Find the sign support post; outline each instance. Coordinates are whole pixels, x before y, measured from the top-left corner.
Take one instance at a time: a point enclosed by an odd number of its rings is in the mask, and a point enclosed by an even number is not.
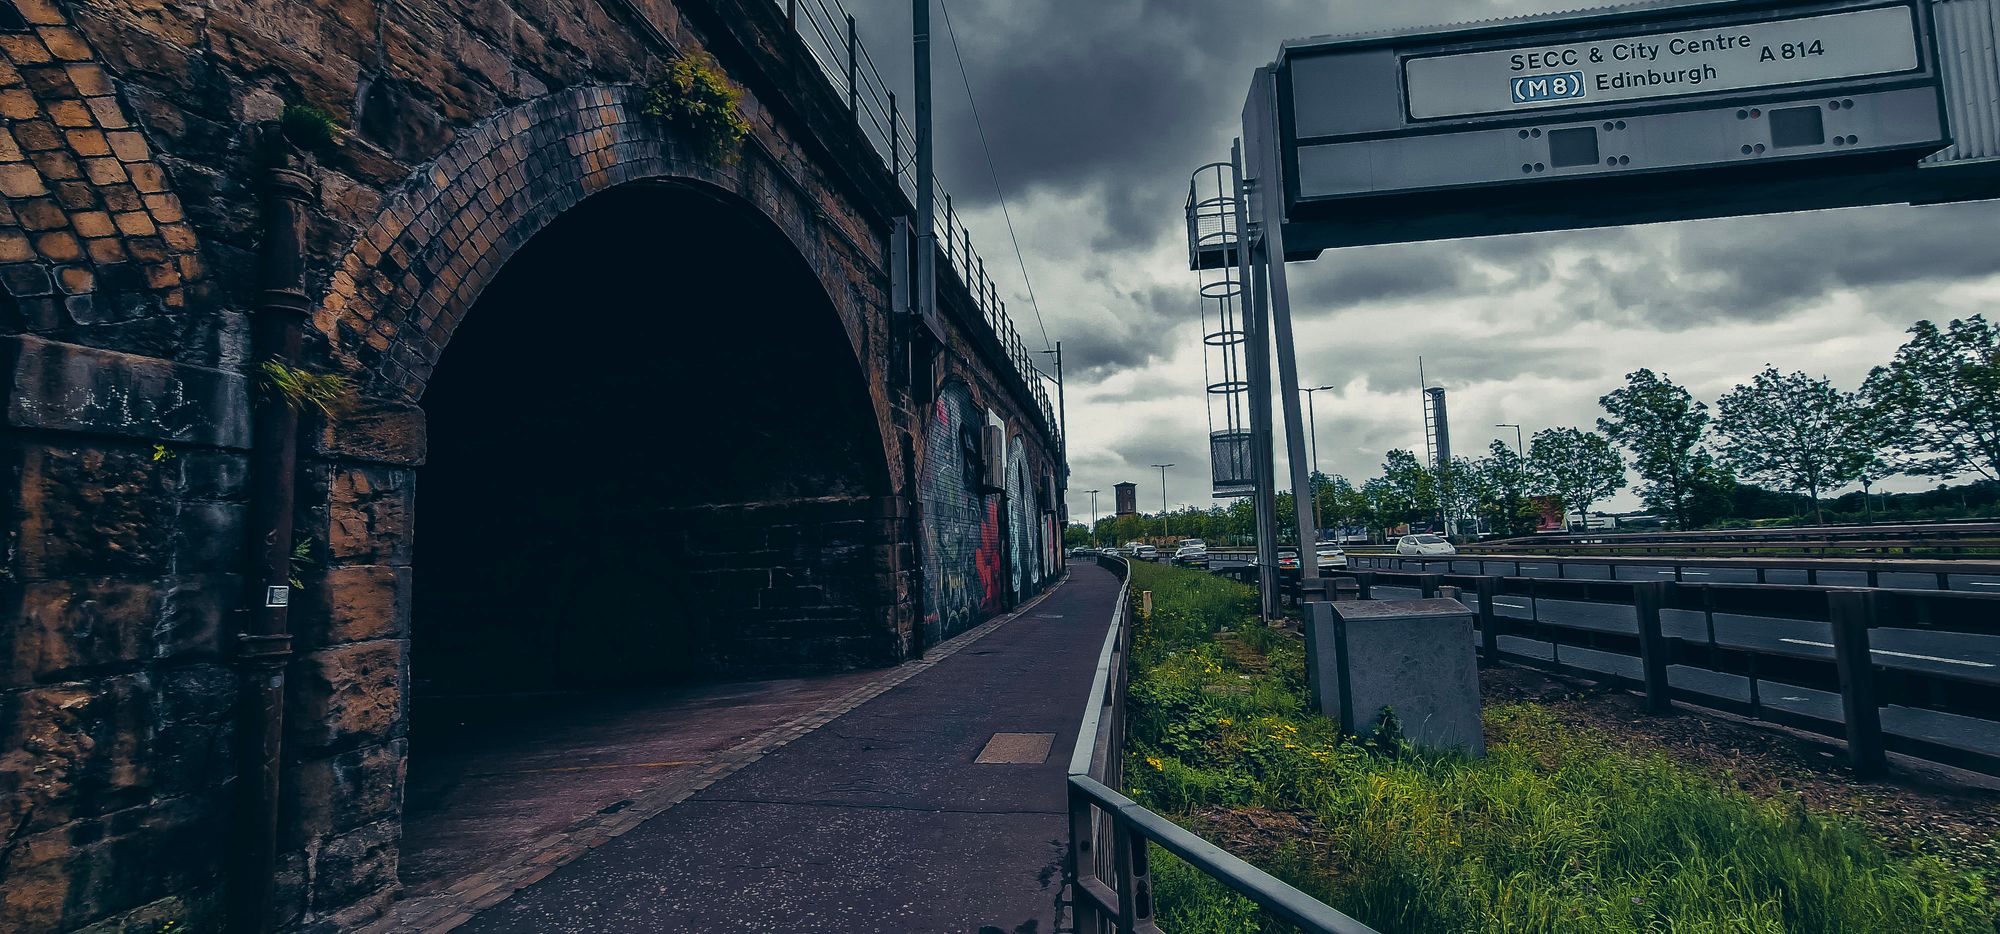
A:
[[[1277,586],[1277,537],[1269,377],[1270,357],[1266,301],[1262,266],[1253,261],[1251,245],[1255,242],[1257,229],[1248,208],[1244,179],[1246,168],[1242,143],[1240,139],[1232,146],[1232,163],[1236,180],[1234,193],[1238,235],[1236,254],[1240,281],[1247,285],[1246,300],[1243,310],[1246,376],[1251,388],[1248,401],[1252,448],[1253,500],[1257,553],[1256,564],[1262,617],[1267,621],[1280,616]]]
[[[1295,502],[1295,515],[1289,518],[1297,523],[1301,600],[1318,598],[1317,530],[1313,528],[1310,468],[1305,457],[1305,438],[1285,264],[1284,225],[1284,187],[1279,146],[1274,75],[1268,67],[1258,69],[1246,116],[1251,164],[1256,167],[1255,192],[1261,208],[1260,236],[1251,246],[1265,271],[1270,291],[1272,332],[1275,339],[1282,410],[1287,438],[1287,458]],[[1256,391],[1268,398],[1269,383]]]

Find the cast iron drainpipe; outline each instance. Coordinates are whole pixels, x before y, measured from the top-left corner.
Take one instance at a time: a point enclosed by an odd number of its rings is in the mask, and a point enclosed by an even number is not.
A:
[[[307,205],[317,196],[311,160],[288,143],[275,123],[263,127],[265,207],[261,260],[263,288],[253,316],[250,390],[253,409],[245,589],[236,657],[240,673],[238,790],[239,800],[230,929],[245,934],[258,934],[270,928],[273,908],[281,776],[286,663],[291,653],[288,625],[298,422],[297,412],[265,384],[258,368],[266,359],[296,367],[302,350],[302,327],[309,305],[304,286],[304,240]]]

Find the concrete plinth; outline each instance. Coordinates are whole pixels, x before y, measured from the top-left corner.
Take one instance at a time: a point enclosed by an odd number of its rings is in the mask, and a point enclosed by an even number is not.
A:
[[[1307,649],[1315,704],[1323,715],[1340,721],[1345,730],[1365,737],[1379,728],[1383,708],[1391,708],[1409,742],[1422,748],[1483,754],[1484,746],[1471,610],[1452,598],[1404,601],[1317,602],[1305,605]]]

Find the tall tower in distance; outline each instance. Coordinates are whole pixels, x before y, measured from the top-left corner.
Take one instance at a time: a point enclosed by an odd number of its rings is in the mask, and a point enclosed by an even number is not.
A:
[[[1122,482],[1114,485],[1115,499],[1115,514],[1121,516],[1136,515],[1138,511],[1136,505],[1136,484],[1132,482]]]

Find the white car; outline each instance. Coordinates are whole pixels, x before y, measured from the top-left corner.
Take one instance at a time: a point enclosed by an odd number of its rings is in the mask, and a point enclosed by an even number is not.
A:
[[[1143,560],[1155,560],[1157,557],[1157,551],[1156,547],[1148,544],[1137,545],[1133,553],[1133,557]]]
[[[1196,539],[1188,542],[1183,542],[1176,550],[1172,557],[1172,563],[1192,566],[1199,566],[1206,565],[1208,556],[1205,544]]]
[[[1318,567],[1322,569],[1344,569],[1348,567],[1348,560],[1343,549],[1334,543],[1326,542],[1319,542],[1316,547]]]
[[[1124,554],[1134,556],[1138,556],[1140,547],[1144,547],[1142,543],[1137,541],[1127,542],[1123,547]]]
[[[1396,548],[1398,555],[1413,556],[1441,556],[1456,555],[1456,549],[1452,544],[1439,535],[1427,533],[1400,536],[1397,542]]]

